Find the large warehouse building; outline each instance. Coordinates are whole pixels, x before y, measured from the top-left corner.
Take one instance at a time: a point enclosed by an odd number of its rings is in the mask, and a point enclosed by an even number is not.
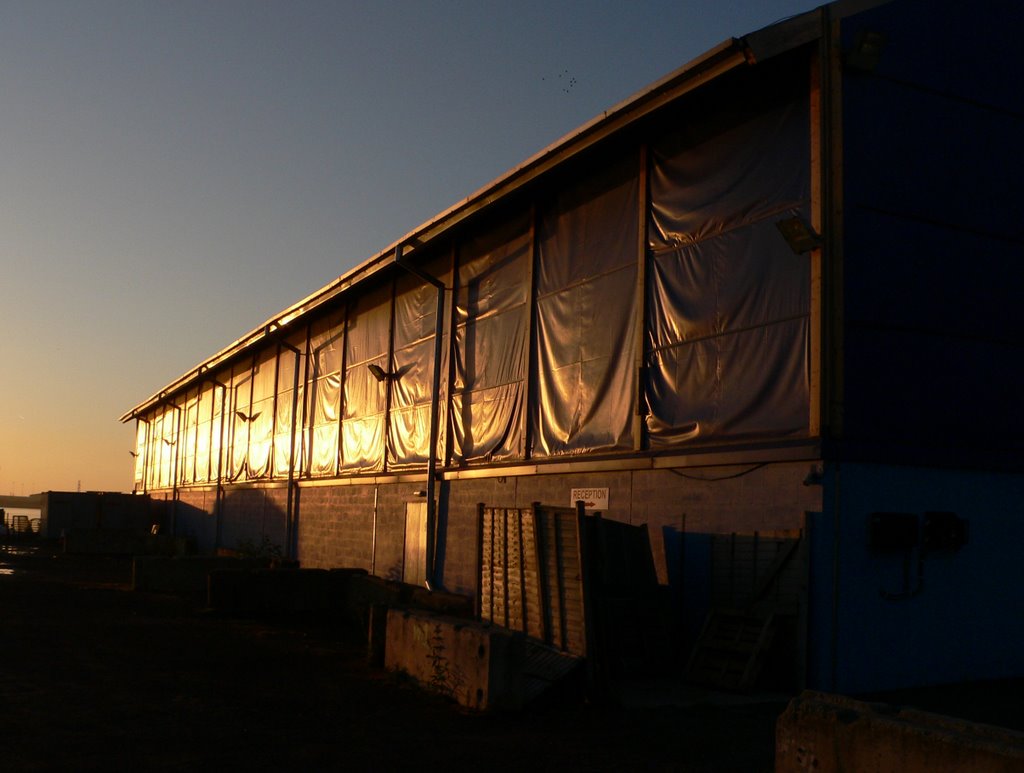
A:
[[[139,427],[135,489],[167,502],[171,528],[209,550],[267,539],[307,567],[353,567],[472,595],[480,588],[479,502],[492,507],[568,506],[580,499],[605,519],[646,528],[658,582],[669,590],[679,638],[689,647],[713,607],[757,603],[769,583],[787,614],[793,682],[844,692],[1023,674],[1024,593],[1015,553],[1024,540],[1024,412],[1021,408],[1024,259],[1022,95],[1013,54],[1024,13],[1009,1],[840,1],[720,45],[545,150],[217,353],[122,416]],[[798,541],[796,585],[784,586],[787,541]]]

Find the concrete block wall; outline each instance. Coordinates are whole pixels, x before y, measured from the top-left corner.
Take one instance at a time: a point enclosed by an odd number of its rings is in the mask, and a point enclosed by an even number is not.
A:
[[[457,593],[475,594],[477,565],[477,502],[498,506],[527,507],[536,501],[555,506],[570,506],[570,489],[577,487],[609,488],[609,509],[601,515],[633,525],[648,524],[659,582],[668,583],[671,562],[666,555],[676,547],[666,545],[666,533],[678,540],[685,524],[686,533],[740,533],[800,528],[804,512],[821,510],[821,487],[802,485],[811,464],[798,462],[759,466],[745,465],[688,470],[685,477],[666,470],[484,478],[442,482],[438,487],[439,509],[437,567],[443,587]],[[298,501],[298,557],[304,567],[360,567],[383,577],[402,578],[406,503],[423,501],[416,493],[424,484],[390,483],[384,484],[302,487]],[[374,493],[376,497],[376,547],[373,551]]]
[[[841,696],[807,691],[793,700],[777,722],[775,772],[780,773],[870,771],[881,773],[930,773],[943,770],[964,773],[998,773],[1024,770],[1024,734],[1018,732],[913,710],[860,702]]]
[[[185,489],[180,491],[175,513],[175,529],[181,534],[194,540],[198,551],[202,553],[212,552],[216,548],[217,532],[216,512],[217,490],[212,489]]]
[[[370,569],[374,499],[374,486],[320,486],[300,489],[298,500],[298,536],[297,557],[304,568],[322,568],[341,567]]]
[[[221,528],[220,543],[222,547],[235,548],[246,542],[259,546],[264,537],[272,544],[280,547],[283,553],[286,540],[287,525],[287,487],[281,486],[272,488],[241,488],[228,491],[221,503]]]
[[[763,531],[800,528],[805,511],[821,511],[821,486],[803,486],[810,465],[807,461],[764,465],[745,465],[688,469],[683,471],[653,470],[483,478],[440,482],[437,491],[439,507],[437,568],[443,587],[456,593],[475,594],[477,579],[477,503],[526,508],[536,501],[555,506],[570,506],[570,489],[577,487],[609,488],[609,506],[602,516],[631,524],[648,526],[659,582],[670,583],[673,558],[682,535]],[[296,556],[305,568],[360,568],[387,579],[403,578],[406,504],[420,502],[424,483],[395,483],[304,486],[295,490]],[[264,536],[283,547],[286,539],[287,487],[229,488],[217,514],[216,490],[185,489],[179,492],[179,532],[196,538],[201,550],[210,551],[216,542],[219,516],[220,546],[235,547],[244,539],[258,543]]]
[[[441,489],[441,497],[447,500],[447,508],[444,516],[438,526],[439,539],[443,538],[443,548],[438,551],[436,566],[443,586],[451,591],[475,596],[477,583],[478,561],[477,551],[478,525],[477,505],[481,502],[489,505],[516,507],[529,506],[535,499],[524,503],[517,496],[517,489],[524,479],[508,477],[447,482]]]
[[[284,485],[271,488],[231,488],[219,502],[217,489],[212,487],[178,489],[176,502],[172,508],[170,492],[156,492],[152,496],[156,499],[166,498],[166,527],[170,531],[173,512],[173,528],[175,535],[194,539],[199,552],[209,553],[219,546],[235,550],[244,540],[258,546],[265,536],[271,543],[284,549],[287,527],[287,489]]]
[[[516,709],[522,706],[525,694],[523,671],[525,652],[522,638],[496,627],[455,618],[448,618],[406,610],[391,609],[387,616],[385,662],[386,668],[404,671],[427,689],[453,699],[463,706],[480,711],[498,708]]]
[[[378,486],[377,528],[376,533],[376,547],[374,559],[374,574],[393,580],[401,580],[403,575],[404,561],[406,504],[424,501],[416,492],[423,489],[424,484],[395,484]]]
[[[647,524],[658,578],[663,585],[669,583],[670,553],[676,546],[666,546],[666,531],[677,536],[684,531],[690,533],[743,533],[801,528],[804,512],[821,510],[821,487],[802,485],[809,469],[809,463],[788,463],[755,467],[751,465],[694,469],[683,477],[667,470],[631,471],[456,481],[449,483],[447,519],[440,526],[446,539],[439,562],[445,587],[464,594],[476,591],[476,506],[479,501],[494,506],[528,507],[535,501],[554,506],[569,506],[571,488],[590,487],[609,488],[609,507],[601,516],[633,525]]]

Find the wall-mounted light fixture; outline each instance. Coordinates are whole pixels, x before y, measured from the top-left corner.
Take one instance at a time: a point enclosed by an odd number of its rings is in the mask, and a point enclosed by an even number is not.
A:
[[[372,363],[367,365],[367,368],[371,374],[378,382],[382,382],[396,378],[396,374],[386,371],[378,365]]]
[[[821,238],[801,217],[793,217],[775,222],[776,226],[795,254],[802,254],[811,251],[821,246]]]
[[[824,469],[822,465],[816,465],[812,464],[807,475],[803,481],[803,486],[814,486],[823,484],[824,476]]]
[[[873,73],[877,68],[886,43],[886,36],[881,32],[869,30],[864,30],[860,34],[854,47],[845,54],[844,61],[847,68],[862,72]]]
[[[246,414],[240,410],[235,410],[235,415],[240,419],[245,422],[252,422],[256,420],[261,414],[261,412],[256,412],[250,416]]]

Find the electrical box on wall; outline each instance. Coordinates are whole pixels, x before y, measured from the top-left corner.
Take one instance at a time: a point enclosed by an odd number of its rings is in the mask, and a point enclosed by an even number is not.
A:
[[[923,547],[930,551],[939,550],[957,550],[961,548],[967,543],[968,535],[967,522],[954,513],[948,512],[926,512],[923,517],[922,542]]]
[[[876,512],[869,515],[869,537],[868,544],[871,549],[881,551],[903,551],[910,550],[918,544],[919,530],[919,521],[917,515],[908,513]]]

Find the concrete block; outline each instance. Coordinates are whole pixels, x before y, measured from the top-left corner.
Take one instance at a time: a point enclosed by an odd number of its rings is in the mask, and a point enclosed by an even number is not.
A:
[[[523,668],[525,660],[525,644],[522,636],[483,623],[414,611],[393,609],[388,612],[385,655],[386,668],[405,672],[428,690],[451,698],[463,706],[476,710],[521,708],[525,699]]]
[[[861,771],[875,773],[929,773],[940,770],[954,770],[960,773],[1007,773],[1024,770],[1024,733],[918,711],[861,702],[846,697],[807,691],[792,700],[776,725],[776,773]]]
[[[269,561],[265,559],[253,559],[210,556],[187,556],[175,557],[153,556],[138,556],[133,559],[132,572],[132,590],[160,593],[206,593],[208,588],[208,576],[211,571],[218,569],[248,569],[267,568]]]
[[[64,553],[84,555],[108,555],[145,556],[149,555],[172,556],[186,555],[192,549],[188,539],[120,529],[66,529],[62,537]]]
[[[209,572],[208,603],[211,608],[231,614],[263,616],[321,615],[327,620],[340,616],[344,612],[348,595],[347,587],[350,580],[365,572],[360,569],[339,569],[335,570],[313,569],[216,569]]]
[[[411,591],[407,602],[408,606],[412,608],[465,619],[475,618],[475,609],[472,597],[460,594],[436,590],[429,590],[424,587],[416,586],[411,586]]]
[[[371,663],[379,665],[383,663],[383,654],[387,609],[395,607],[423,610],[454,617],[469,619],[475,618],[473,599],[467,596],[441,591],[430,591],[422,587],[370,575],[354,575],[348,584],[345,604],[349,619],[357,629],[366,632],[368,644],[368,657]]]
[[[371,604],[368,609],[368,621],[366,625],[367,633],[367,661],[370,665],[379,667],[385,665],[385,655],[386,641],[388,606],[381,604]]]

